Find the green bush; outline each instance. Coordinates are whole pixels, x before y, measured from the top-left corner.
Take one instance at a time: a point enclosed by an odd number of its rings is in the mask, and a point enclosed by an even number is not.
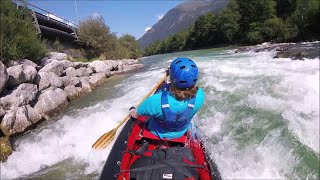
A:
[[[141,57],[141,54],[138,43],[134,37],[130,35],[126,34],[119,38],[116,37],[115,33],[111,32],[109,27],[106,25],[102,16],[97,17],[89,17],[80,23],[79,26],[80,31],[78,35],[79,35],[79,41],[86,46],[86,52],[89,59],[95,58],[104,59],[115,59],[132,58],[137,59],[135,58]]]
[[[284,42],[289,37],[289,33],[287,27],[287,26],[283,20],[279,18],[275,17],[267,20],[263,23],[262,35],[263,34],[265,41],[282,42]]]
[[[55,51],[59,52],[63,52],[64,48],[62,44],[60,43],[59,39],[56,39],[52,46]]]
[[[119,41],[119,45],[122,53],[124,54],[119,56],[121,57],[119,58],[129,58],[136,59],[142,56],[142,54],[140,50],[139,45],[136,39],[132,36],[128,34],[126,34],[121,37],[120,37],[118,41]]]
[[[116,35],[111,32],[109,27],[106,25],[102,16],[98,16],[100,17],[89,17],[83,21],[82,20],[79,24],[79,41],[86,46],[87,46],[87,50],[88,56],[94,57],[98,57],[102,55],[106,58],[111,58],[116,54],[114,54],[116,47]]]
[[[1,0],[0,3],[1,4],[0,32],[1,39],[0,50],[1,61],[4,62],[10,60],[25,58],[36,61],[45,56],[47,52],[46,44],[40,39],[36,32],[36,30],[32,23],[32,19],[30,15],[24,10],[17,10],[16,5],[9,0]]]

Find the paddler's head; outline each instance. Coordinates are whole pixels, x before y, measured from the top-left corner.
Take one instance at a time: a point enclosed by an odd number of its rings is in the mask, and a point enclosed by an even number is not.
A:
[[[199,87],[195,86],[198,79],[198,70],[197,66],[191,59],[182,57],[184,58],[178,58],[173,61],[170,66],[169,72],[170,78],[172,84],[170,87],[170,92],[172,92],[178,100],[185,100],[191,98],[195,96],[198,89],[198,88]]]

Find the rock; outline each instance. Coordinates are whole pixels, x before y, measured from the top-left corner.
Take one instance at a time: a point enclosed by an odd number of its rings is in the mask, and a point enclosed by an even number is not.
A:
[[[301,52],[295,54],[293,54],[289,57],[293,60],[302,60],[303,62],[304,58],[305,57],[306,57],[305,53]]]
[[[116,70],[120,72],[123,71],[124,65],[125,64],[121,61],[119,61],[118,66],[118,70]]]
[[[40,62],[41,66],[45,66],[55,60],[56,59],[51,59],[47,57],[44,57]]]
[[[0,99],[0,102],[3,108],[7,110],[12,108],[13,107],[18,107],[24,105],[29,104],[32,102],[36,99],[38,93],[38,89],[36,85],[27,83],[23,83],[14,89],[8,94]]]
[[[90,76],[93,72],[91,68],[80,67],[80,68],[76,70],[77,76],[79,77],[86,76],[86,77]]]
[[[14,122],[10,122],[12,125],[12,129],[10,129],[11,134],[13,134],[17,133],[22,132],[28,127],[33,124],[29,121],[28,116],[27,108],[24,106],[21,107],[20,106],[16,112],[16,116]]]
[[[124,65],[129,65],[138,64],[139,62],[139,60],[129,59],[126,59],[122,60],[122,61]]]
[[[8,79],[8,75],[7,70],[5,65],[4,67],[4,65],[0,60],[0,95],[5,86]]]
[[[5,137],[7,136],[3,137],[0,137],[0,162],[2,162],[6,161],[8,157],[12,154],[12,147],[9,140],[9,137]]]
[[[123,66],[123,70],[121,72],[125,73],[130,72],[131,72],[135,71],[144,67],[144,65],[142,64],[132,64],[134,65],[129,65]]]
[[[30,60],[26,59],[22,59],[18,60],[12,60],[7,63],[6,62],[7,67],[17,66],[18,65],[22,65],[31,66],[38,70],[40,69],[40,65],[39,67],[37,64]]]
[[[57,61],[67,60],[67,54],[63,53],[55,52],[50,52],[48,55],[49,58],[52,59],[59,60]]]
[[[68,58],[67,54],[63,53],[54,52],[50,52],[47,57],[43,58],[40,62],[42,63],[40,64],[44,66],[52,62],[53,61],[60,61],[67,60]]]
[[[49,90],[45,92],[39,96],[38,101],[34,107],[35,110],[44,118],[48,120],[48,119],[64,109],[67,105],[68,104],[67,95],[62,89],[58,88],[54,90]]]
[[[13,109],[11,109],[4,117],[1,123],[1,129],[9,135],[13,135],[14,134],[23,132],[29,127],[33,124],[37,122],[41,119],[41,115],[36,112],[30,105],[26,105]]]
[[[17,109],[16,108],[8,111],[7,112],[4,117],[2,121],[1,122],[0,127],[2,131],[5,135],[10,135],[12,134],[10,130],[12,129],[16,116],[16,111]]]
[[[69,61],[64,61],[66,60],[60,61],[55,60],[51,62],[43,67],[39,72],[52,72],[59,76],[61,76],[63,74],[64,70],[68,68],[73,66],[73,63]]]
[[[113,68],[109,66],[102,61],[96,60],[98,61],[94,61],[90,63],[89,64],[89,65],[93,70],[95,73],[104,73],[107,74],[105,75],[110,74],[110,70]]]
[[[80,78],[79,77],[65,76],[64,77],[60,77],[60,81],[61,80],[64,87],[70,86],[74,86],[79,87],[81,86]]]
[[[23,83],[33,83],[34,80],[37,74],[37,70],[34,67],[21,64],[23,65],[19,65],[8,68],[7,70],[9,77],[7,84],[7,87],[11,88]]]
[[[117,66],[119,66],[119,62],[123,62],[122,61],[108,60],[104,60],[103,62],[110,67],[111,67],[110,71],[118,71],[119,67]]]
[[[35,83],[38,84],[39,90],[40,91],[42,91],[50,87],[58,88],[63,86],[62,80],[61,80],[59,76],[52,72],[39,72],[36,78]]]
[[[77,68],[83,67],[88,68],[88,63],[74,62],[73,65],[74,63],[74,68],[79,69]]]
[[[79,97],[80,95],[81,88],[80,87],[76,87],[72,85],[65,87],[64,90],[66,93],[69,101],[70,101]]]
[[[91,77],[90,75],[89,82],[93,88],[102,84],[103,84],[104,80],[105,82],[106,76],[104,73],[95,73],[97,74],[93,74]]]
[[[5,114],[6,113],[2,106],[0,106],[0,122],[1,120],[1,116],[2,118]],[[0,103],[0,105],[1,105],[1,104]]]
[[[86,94],[92,91],[91,86],[89,80],[89,78],[87,77],[84,77],[80,78],[81,85],[80,88],[81,86],[80,94]]]
[[[74,67],[70,67],[68,68],[63,72],[67,75],[65,76],[72,77],[76,77],[77,76],[77,72],[75,68]]]
[[[33,108],[29,105],[24,106],[26,109],[29,120],[30,121],[33,123],[37,123],[38,121],[42,119],[41,115]]]

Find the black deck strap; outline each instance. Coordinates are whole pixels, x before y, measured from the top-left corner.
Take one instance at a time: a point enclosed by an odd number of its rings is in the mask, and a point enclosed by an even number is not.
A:
[[[206,166],[202,165],[195,165],[183,163],[172,163],[165,161],[161,159],[155,158],[151,156],[147,156],[143,154],[139,153],[138,152],[129,150],[130,153],[141,156],[142,157],[156,161],[161,163],[162,164],[166,165],[171,167],[177,171],[183,174],[188,178],[189,178],[193,177],[191,173],[187,170],[185,169],[183,170],[177,167],[186,167],[199,168],[203,168]],[[138,169],[137,167],[136,169]]]
[[[131,170],[121,170],[121,172],[138,171],[142,171],[156,169],[168,166],[169,165],[163,164],[158,164],[156,165],[150,165],[142,167],[130,169]],[[195,168],[204,168],[204,166],[202,165],[196,165],[188,164],[174,163],[170,163],[171,165],[176,166],[188,167]]]

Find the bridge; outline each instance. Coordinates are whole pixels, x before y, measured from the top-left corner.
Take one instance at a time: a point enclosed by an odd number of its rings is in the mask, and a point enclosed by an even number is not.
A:
[[[38,34],[41,34],[42,37],[50,41],[54,41],[58,39],[61,42],[69,42],[75,43],[78,39],[78,26],[74,23],[70,21],[59,16],[49,12],[41,8],[31,4],[25,1],[19,0],[14,1],[14,2],[17,6],[18,9],[27,9],[29,11],[33,18],[33,23],[36,29]]]

